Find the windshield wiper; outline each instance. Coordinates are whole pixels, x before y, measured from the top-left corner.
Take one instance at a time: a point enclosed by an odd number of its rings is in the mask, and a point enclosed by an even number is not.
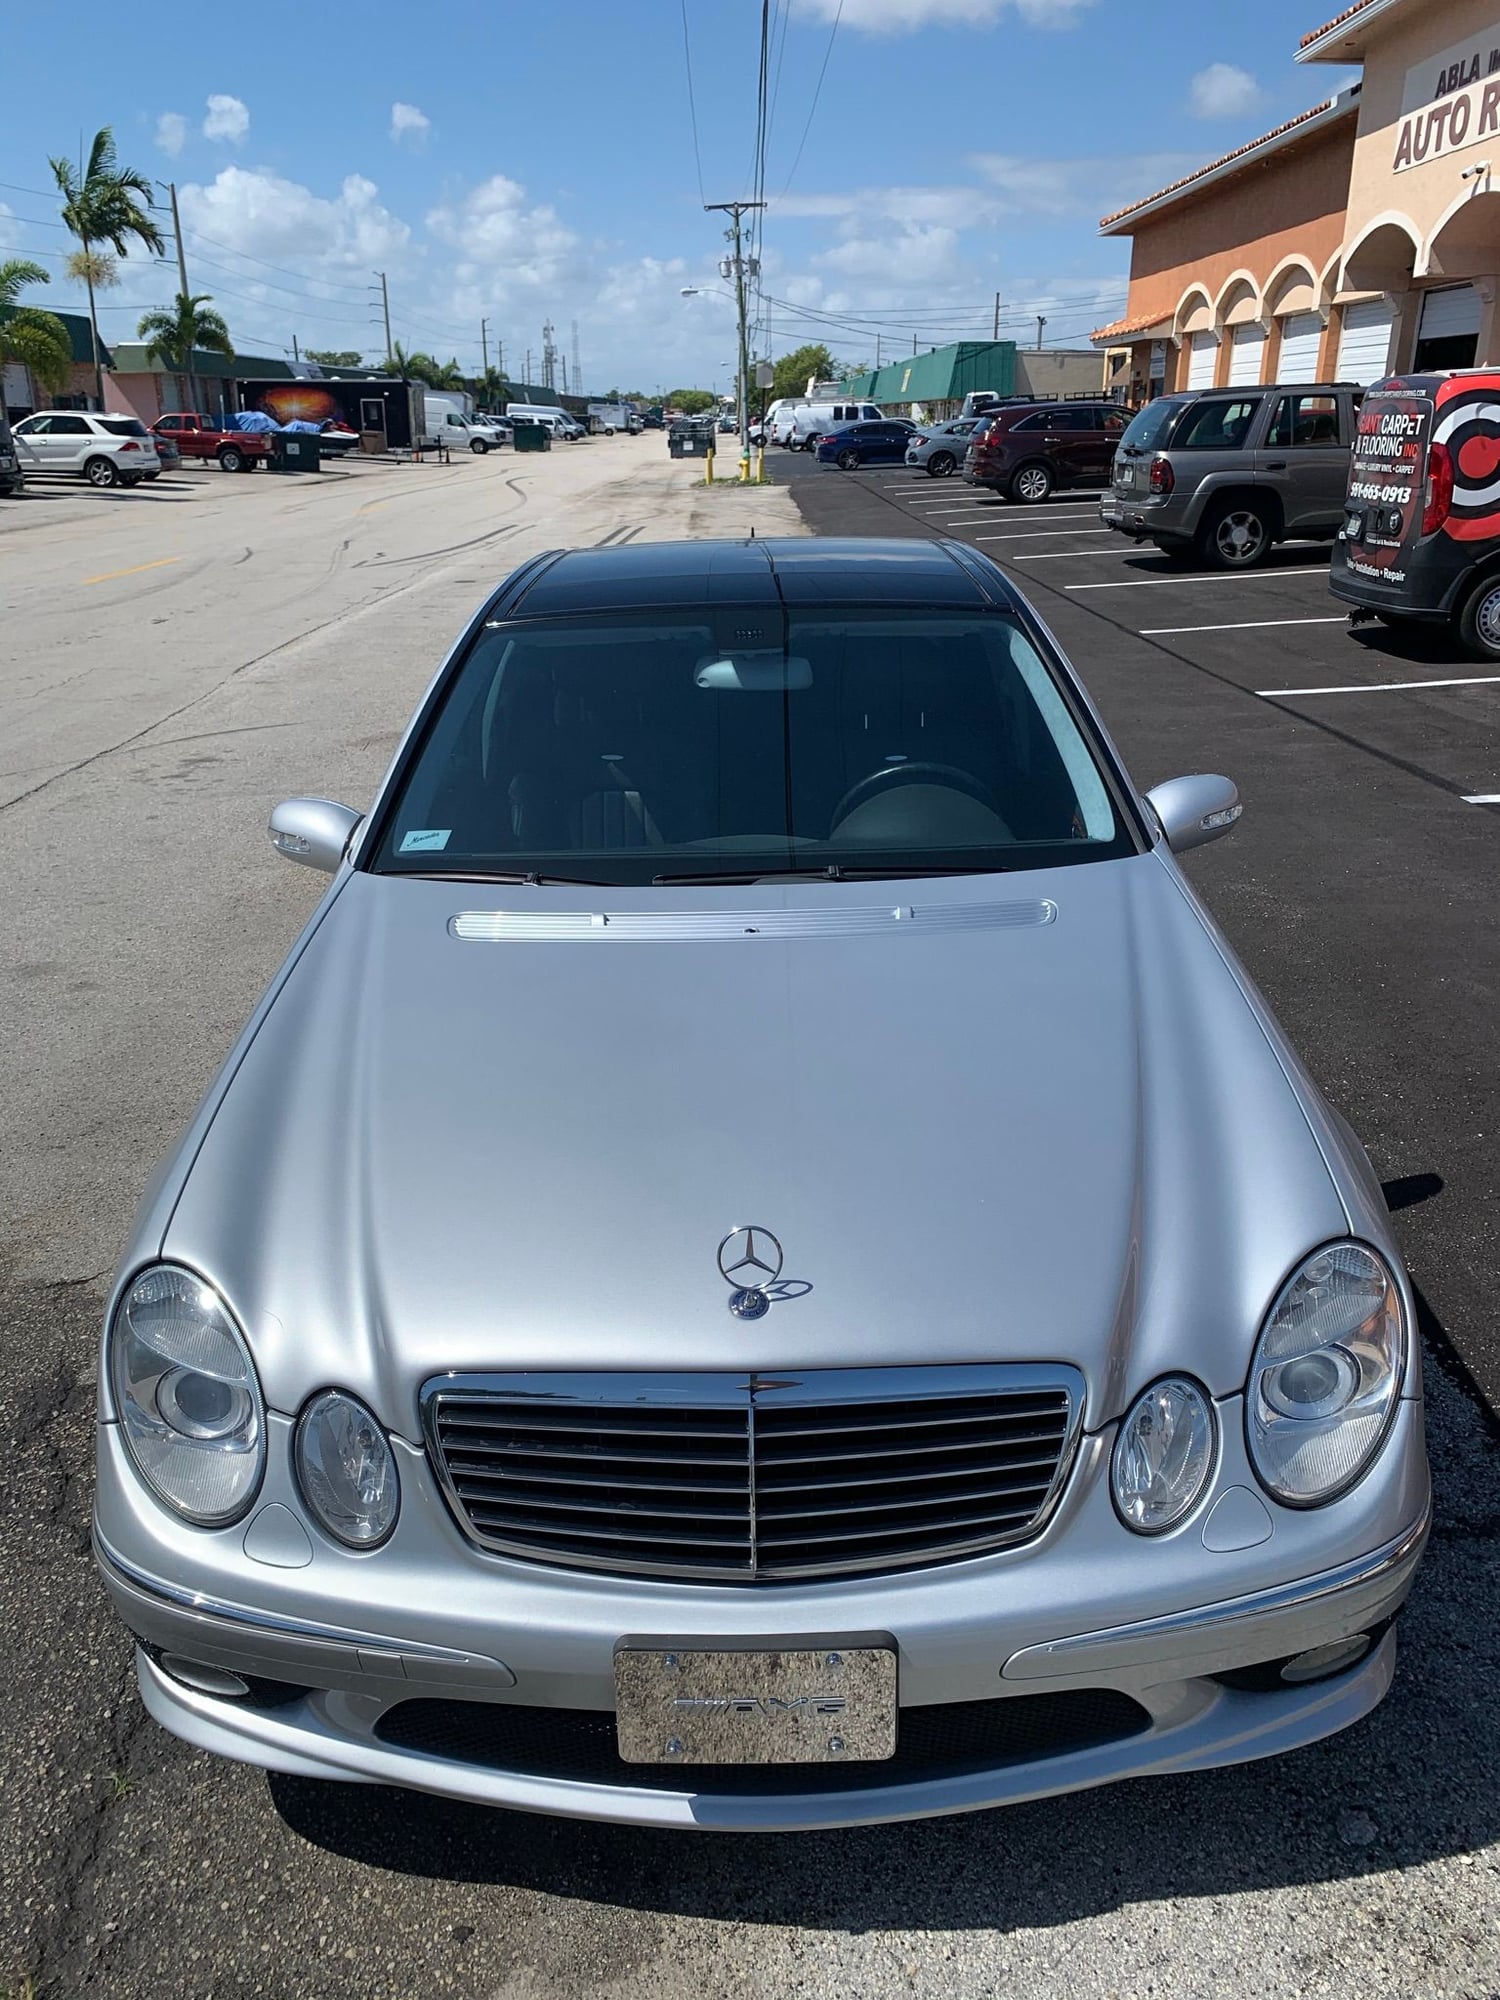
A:
[[[767,883],[786,881],[834,881],[929,878],[1010,872],[1012,864],[998,863],[912,866],[848,865],[834,863],[821,868],[769,870],[763,868],[713,872],[660,874],[653,878],[653,886],[702,886]]]
[[[392,871],[407,879],[454,882],[523,884],[529,886],[574,886],[607,887],[620,885],[607,883],[595,878],[585,878],[532,871],[471,870],[457,871],[399,871]]]

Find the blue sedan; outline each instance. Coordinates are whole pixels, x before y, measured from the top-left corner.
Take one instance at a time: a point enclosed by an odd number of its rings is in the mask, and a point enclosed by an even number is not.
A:
[[[906,420],[864,420],[842,425],[820,435],[815,452],[820,463],[835,463],[844,470],[852,470],[866,464],[903,463],[915,426]]]

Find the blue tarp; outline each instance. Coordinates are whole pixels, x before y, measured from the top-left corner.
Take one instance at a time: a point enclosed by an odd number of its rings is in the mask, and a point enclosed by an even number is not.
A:
[[[244,433],[253,434],[272,434],[283,428],[276,421],[263,413],[251,411],[243,411],[238,413],[230,420],[232,428]]]

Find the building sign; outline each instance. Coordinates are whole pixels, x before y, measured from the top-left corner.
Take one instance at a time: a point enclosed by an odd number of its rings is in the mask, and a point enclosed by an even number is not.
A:
[[[1392,171],[1399,173],[1487,140],[1500,142],[1500,25],[1494,27],[1415,66],[1407,71]]]

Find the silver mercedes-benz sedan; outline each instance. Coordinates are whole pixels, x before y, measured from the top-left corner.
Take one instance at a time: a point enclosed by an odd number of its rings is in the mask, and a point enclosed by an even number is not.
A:
[[[1230,829],[1241,808],[1228,779],[1186,776],[1139,793],[1055,642],[995,565],[955,543],[749,540],[591,550],[534,559],[495,590],[440,670],[369,813],[298,799],[272,814],[274,846],[333,879],[142,1208],[109,1305],[101,1373],[96,1549],[154,1717],[192,1743],[284,1772],[400,1785],[532,1810],[679,1827],[808,1828],[952,1812],[1286,1751],[1355,1722],[1383,1698],[1430,1508],[1412,1297],[1367,1158],[1311,1082],[1173,857]]]

